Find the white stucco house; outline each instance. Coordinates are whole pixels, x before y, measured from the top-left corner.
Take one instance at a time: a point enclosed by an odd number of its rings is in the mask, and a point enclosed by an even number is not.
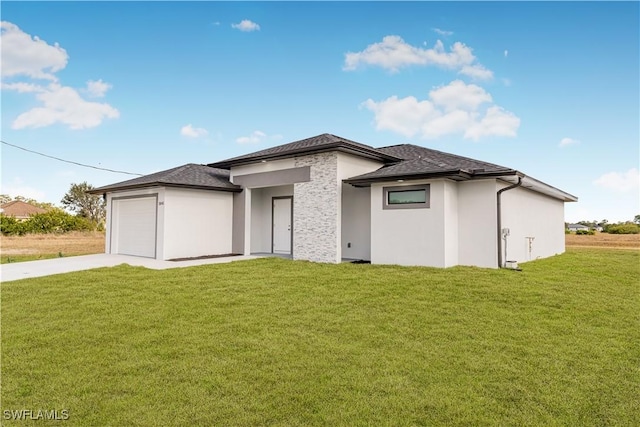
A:
[[[590,229],[589,227],[581,224],[569,224],[567,227],[568,230],[572,232],[581,231],[589,231]]]
[[[504,266],[506,260],[523,262],[564,252],[564,203],[577,201],[576,197],[510,168],[408,144],[376,148],[330,134],[316,136],[206,165],[190,164],[96,189],[91,193],[103,195],[107,203],[106,253],[137,255],[165,260],[223,254],[281,254],[297,260],[336,263],[346,260],[364,260],[372,263],[443,267],[466,265],[494,268]]]

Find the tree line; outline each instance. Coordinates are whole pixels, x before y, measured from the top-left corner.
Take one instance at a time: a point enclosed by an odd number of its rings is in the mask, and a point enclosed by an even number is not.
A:
[[[640,234],[640,214],[634,216],[633,220],[614,223],[609,223],[608,220],[604,219],[600,221],[580,221],[576,223],[587,227],[591,230],[601,229],[602,232],[612,234]],[[564,225],[568,228],[568,223]]]
[[[16,200],[25,202],[47,210],[46,212],[34,214],[24,221],[0,212],[0,230],[3,235],[23,235],[29,233],[63,233],[71,231],[89,231],[94,230],[103,231],[106,215],[106,204],[102,197],[90,194],[86,192],[95,188],[86,182],[78,183],[72,183],[68,191],[61,200],[61,208],[51,203],[41,202],[32,199],[19,196],[13,198],[7,195],[0,195],[0,205]]]

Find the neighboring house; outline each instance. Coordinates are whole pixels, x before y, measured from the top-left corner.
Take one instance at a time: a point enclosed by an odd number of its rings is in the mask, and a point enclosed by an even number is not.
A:
[[[577,230],[585,231],[589,231],[590,229],[589,227],[581,224],[569,224],[567,227],[568,230],[572,232],[579,231]]]
[[[0,205],[0,213],[1,213],[7,216],[11,216],[15,218],[20,221],[24,221],[28,219],[32,215],[40,213],[45,213],[47,210],[19,200],[16,200]]]
[[[244,254],[276,253],[300,260],[335,263],[345,260],[367,260],[375,264],[393,264],[443,267],[466,265],[496,268],[508,259],[521,262],[564,252],[564,203],[576,201],[576,197],[510,168],[408,144],[376,148],[329,134],[324,134],[206,165],[191,164],[91,190],[91,194],[103,194],[107,202],[107,229],[106,252],[166,259],[235,253]]]

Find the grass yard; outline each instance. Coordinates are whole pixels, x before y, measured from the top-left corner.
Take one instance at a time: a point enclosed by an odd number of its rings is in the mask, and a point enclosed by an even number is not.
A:
[[[135,426],[238,425],[325,426],[390,425],[506,425],[635,426],[640,422],[640,251],[605,249],[571,249],[564,255],[523,264],[523,272],[462,267],[439,269],[360,265],[325,265],[274,258],[163,271],[123,266],[2,284],[2,410],[69,410],[69,421],[41,421],[37,425]],[[4,425],[34,425],[30,422],[4,421]]]
[[[99,253],[103,253],[105,248],[105,232],[71,232],[63,234],[32,234],[21,236],[0,236],[0,263],[28,261],[60,257],[82,255]]]

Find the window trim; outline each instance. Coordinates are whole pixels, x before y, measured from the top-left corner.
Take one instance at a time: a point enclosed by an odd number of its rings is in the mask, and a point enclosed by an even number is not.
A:
[[[411,185],[387,187],[383,187],[383,192],[382,205],[383,210],[402,209],[426,209],[430,208],[430,184],[422,184],[420,185]],[[425,203],[414,203],[392,204],[388,203],[389,192],[400,191],[410,191],[414,190],[425,190]]]

